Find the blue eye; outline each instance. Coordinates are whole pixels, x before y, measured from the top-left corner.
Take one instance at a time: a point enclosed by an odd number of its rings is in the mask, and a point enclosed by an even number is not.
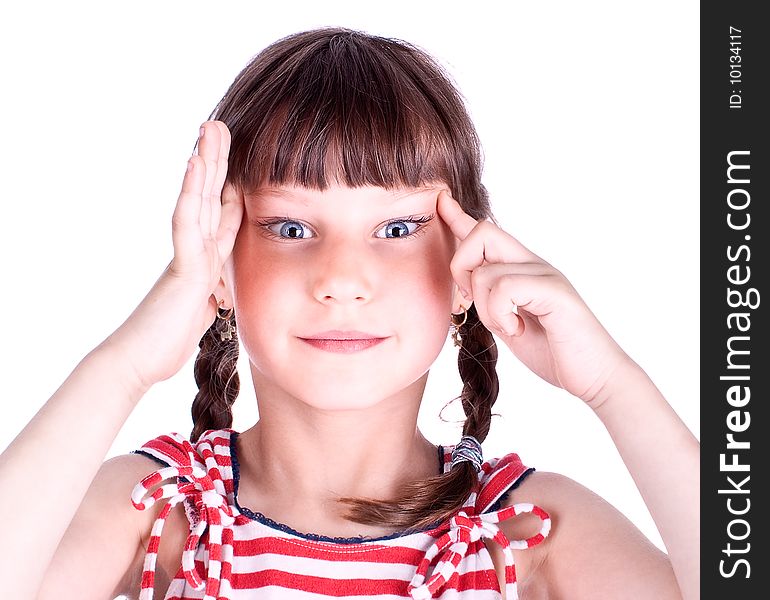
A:
[[[389,239],[406,237],[415,232],[420,225],[414,221],[408,220],[391,221],[383,227],[380,231],[385,230],[386,236]],[[409,225],[411,225],[415,226],[410,231]]]
[[[301,239],[305,238],[304,230],[304,226],[297,221],[289,220],[272,223],[271,225],[281,225],[277,234],[280,237],[288,239]],[[276,233],[270,225],[268,228],[272,233]]]
[[[269,236],[284,240],[291,240],[308,239],[316,236],[309,234],[311,230],[301,222],[290,219],[281,219],[277,220],[256,221],[265,228]],[[417,217],[412,216],[390,221],[377,231],[378,235],[382,231],[386,232],[384,236],[376,235],[381,239],[396,239],[409,237],[414,235],[422,229],[422,225],[433,219],[434,215]]]

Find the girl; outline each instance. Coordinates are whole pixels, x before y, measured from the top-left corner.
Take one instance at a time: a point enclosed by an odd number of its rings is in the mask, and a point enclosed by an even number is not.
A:
[[[0,476],[4,490],[35,486],[26,475],[40,464],[53,462],[67,484],[45,508],[46,520],[9,522],[5,532],[19,550],[4,561],[4,591],[13,598],[236,598],[385,597],[442,598],[698,598],[698,444],[646,375],[610,337],[563,275],[495,224],[482,183],[478,138],[458,94],[434,60],[406,43],[342,29],[321,29],[290,36],[268,47],[242,71],[201,130],[196,154],[191,157],[173,218],[174,257],[151,291],[121,327],[90,353],[1,457]],[[588,404],[609,431],[638,486],[670,554],[665,556],[607,502],[563,476],[533,471],[514,454],[486,460],[480,455],[498,390],[495,334],[533,372]],[[135,452],[98,464],[136,403],[151,386],[174,375],[199,344],[190,439],[175,432],[152,439]],[[465,420],[462,438],[452,447],[435,447],[415,426],[429,370],[449,334],[457,347]],[[247,351],[260,419],[241,434],[232,430],[231,406],[240,388],[235,366],[239,344]],[[54,452],[66,442],[70,456],[59,464]]]

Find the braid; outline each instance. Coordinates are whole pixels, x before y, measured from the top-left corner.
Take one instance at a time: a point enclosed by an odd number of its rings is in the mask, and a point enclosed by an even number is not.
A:
[[[232,414],[231,407],[239,392],[239,377],[236,369],[239,350],[237,331],[233,333],[231,340],[221,340],[221,334],[227,330],[228,325],[235,326],[235,316],[231,312],[230,319],[216,318],[199,343],[200,350],[194,364],[194,377],[199,389],[193,402],[191,411],[193,422],[193,427],[190,438],[194,443],[207,429],[221,429],[232,426]]]
[[[480,321],[475,306],[469,307],[467,323],[462,327],[462,345],[458,357],[458,367],[464,386],[460,398],[467,418],[463,428],[463,435],[471,435],[481,442],[488,436],[491,420],[491,409],[497,399],[499,391],[499,381],[496,369],[498,354],[497,346],[492,334]]]
[[[478,475],[473,465],[468,462],[461,462],[447,473],[422,480],[405,484],[395,498],[386,501],[358,498],[340,498],[339,502],[348,505],[348,513],[344,516],[353,522],[422,529],[450,518],[460,510],[471,493],[477,490]],[[490,331],[480,321],[474,305],[469,308],[467,322],[460,327],[462,346],[458,359],[458,367],[464,385],[460,398],[467,418],[463,428],[463,435],[472,435],[481,442],[487,437],[491,420],[491,408],[497,398],[499,387],[496,365],[498,355],[496,343]]]

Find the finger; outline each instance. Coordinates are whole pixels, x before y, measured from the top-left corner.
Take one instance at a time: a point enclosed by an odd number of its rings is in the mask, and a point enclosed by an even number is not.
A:
[[[474,292],[473,300],[477,311],[481,318],[490,323],[491,328],[498,334],[512,335],[511,330],[511,323],[515,324],[513,329],[517,328],[515,317],[508,313],[515,313],[515,305],[512,299],[507,299],[507,304],[497,296],[491,296],[495,283],[501,277],[510,273],[512,265],[500,264],[489,264],[478,268],[474,271],[472,285]],[[539,272],[536,265],[526,265],[522,271],[531,274]]]
[[[231,254],[235,239],[239,230],[244,211],[242,194],[238,192],[230,185],[226,185],[223,190],[222,196],[221,213],[221,219],[217,233],[217,242],[219,246],[219,253],[223,264],[227,259],[230,254]]]
[[[543,261],[514,238],[489,221],[477,221],[465,213],[457,201],[446,191],[442,190],[439,195],[437,209],[441,217],[448,225],[453,234],[461,241],[450,266],[451,271],[460,288],[468,292],[465,297],[473,298],[473,294],[470,277],[475,268],[487,263]]]
[[[437,206],[438,211],[441,217],[449,226],[455,236],[462,241],[466,239],[474,229],[485,223],[491,226],[490,231],[496,230],[503,236],[498,236],[498,240],[503,240],[522,257],[535,258],[540,261],[546,262],[526,248],[521,242],[489,221],[477,221],[465,212],[456,200],[446,191],[442,190],[439,195]],[[501,244],[490,245],[491,251],[501,247]],[[490,255],[490,261],[495,261],[495,255]]]
[[[198,154],[203,158],[205,167],[205,181],[202,196],[201,219],[200,218],[202,235],[208,238],[212,238],[212,223],[211,194],[216,176],[219,157],[220,145],[220,132],[215,123],[207,122],[201,126],[201,135],[198,145]]]
[[[222,190],[226,179],[228,168],[228,158],[230,147],[231,138],[229,130],[223,122],[219,121],[210,122],[218,129],[220,136],[220,145],[218,155],[216,174],[211,192],[211,234],[213,238],[218,231],[221,214]]]
[[[214,186],[212,190],[212,194],[216,194],[221,196],[221,194],[227,174],[228,160],[231,142],[231,134],[226,124],[220,121],[211,121],[218,129],[220,140],[220,144],[218,156],[217,173],[214,182]]]
[[[483,254],[485,261],[493,263],[517,263],[538,262],[548,266],[548,263],[530,250],[516,238],[490,221],[480,221],[476,227],[470,232],[461,245],[470,248]]]
[[[183,258],[201,252],[203,248],[203,243],[200,231],[201,198],[205,177],[203,161],[199,156],[193,155],[188,162],[187,170],[184,177],[181,191],[172,218],[172,236],[175,257]]]
[[[472,286],[479,291],[484,290],[491,290],[497,280],[503,277],[512,275],[529,276],[529,277],[555,275],[564,277],[558,271],[546,263],[538,262],[531,262],[527,263],[488,263],[474,270],[472,277]]]
[[[459,245],[450,264],[450,269],[456,280],[464,285],[471,285],[469,289],[471,293],[475,293],[470,281],[472,273],[480,266],[488,264],[517,264],[536,263],[541,264],[545,268],[554,269],[548,263],[529,250],[515,238],[501,229],[490,221],[480,221]]]
[[[543,321],[547,321],[549,315],[555,312],[567,301],[568,287],[563,279],[556,274],[547,272],[533,274],[520,272],[506,274],[491,280],[491,285],[485,285],[485,293],[481,294],[484,302],[477,302],[477,310],[482,310],[480,304],[484,304],[483,309],[492,321],[497,324],[506,335],[518,336],[524,332],[524,321],[520,313],[525,312]]]
[[[456,200],[446,191],[442,190],[438,196],[437,205],[437,210],[440,216],[447,224],[454,235],[460,240],[464,240],[471,230],[476,226],[478,222],[465,212]]]

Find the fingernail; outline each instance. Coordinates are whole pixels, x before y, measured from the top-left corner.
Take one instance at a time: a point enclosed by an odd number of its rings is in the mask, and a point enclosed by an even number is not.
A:
[[[189,159],[187,165],[187,172],[189,172],[193,170],[194,166],[193,160],[191,159]]]
[[[198,137],[202,138],[203,137],[205,132],[205,129],[202,125],[200,128],[200,136]]]

